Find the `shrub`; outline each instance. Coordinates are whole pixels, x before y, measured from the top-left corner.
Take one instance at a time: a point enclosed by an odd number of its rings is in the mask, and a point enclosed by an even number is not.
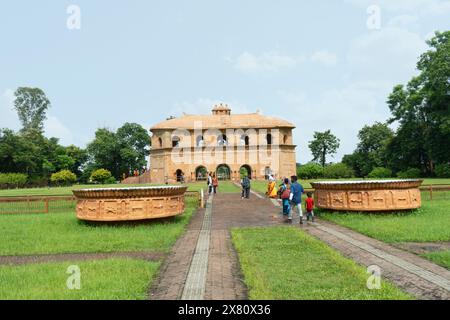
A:
[[[104,183],[107,184],[116,184],[117,182],[115,178],[111,176],[110,178],[106,179]]]
[[[58,172],[51,175],[50,181],[57,184],[58,185],[70,185],[76,182],[77,178],[76,175],[69,170],[62,170]]]
[[[421,172],[420,169],[415,168],[411,168],[406,171],[401,172],[403,171],[397,173],[397,177],[403,179],[411,179],[418,178],[421,176]]]
[[[102,184],[106,183],[106,181],[112,177],[112,175],[110,171],[105,169],[97,169],[91,174],[90,178],[93,182],[102,183]]]
[[[450,178],[450,164],[439,164],[441,165],[436,165],[435,170],[436,176],[439,178]]]
[[[323,174],[325,178],[335,179],[346,178],[350,178],[354,177],[354,173],[353,169],[342,163],[336,163],[338,164],[333,164],[325,167],[324,170],[324,174]]]
[[[369,173],[368,178],[389,178],[393,176],[392,171],[391,169],[380,167],[376,167]]]
[[[26,184],[28,177],[26,174],[16,173],[0,173],[0,187],[3,188],[9,188],[13,187],[14,188],[18,188],[22,187]]]
[[[310,163],[305,165],[299,166],[297,168],[297,174],[298,178],[303,179],[314,179],[321,178],[323,175],[324,170],[323,167],[318,164],[314,163]]]

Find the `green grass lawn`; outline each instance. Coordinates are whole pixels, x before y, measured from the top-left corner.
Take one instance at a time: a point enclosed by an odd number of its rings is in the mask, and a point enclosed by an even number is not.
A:
[[[232,239],[239,255],[241,265],[249,291],[249,299],[302,300],[310,300],[333,299],[343,300],[356,299],[410,299],[410,296],[384,280],[380,290],[368,290],[366,284],[369,276],[364,268],[345,258],[325,244],[302,231],[292,227],[273,227],[267,228],[232,229]]]
[[[186,210],[184,214],[164,221],[158,220],[145,223],[108,225],[109,224],[90,224],[77,220],[74,209],[46,214],[0,215],[0,255],[18,255],[64,253],[99,252],[138,251],[160,251],[167,252],[183,232],[197,206],[197,198],[186,198]]]
[[[24,300],[28,299],[47,300],[78,299],[76,300],[97,299],[103,300],[118,299],[141,300],[147,298],[149,286],[159,268],[159,263],[130,259],[109,259],[95,261],[34,264],[18,266],[0,266],[0,300]],[[67,273],[67,268],[72,265],[77,265],[80,269],[80,290],[69,290],[66,283],[71,274]]]
[[[446,198],[429,201],[423,201],[422,208],[414,211],[410,211],[402,213],[369,214],[351,213],[333,213],[316,210],[322,219],[328,220],[350,228],[366,235],[389,243],[402,242],[422,242],[445,241],[450,241],[450,196]]]
[[[74,189],[95,188],[116,188],[135,187],[154,186],[159,184],[139,184],[135,185],[131,184],[127,185],[119,184],[115,184],[113,185],[76,185],[68,187],[35,188],[23,189],[18,189],[0,190],[0,197],[28,196],[71,196]],[[226,192],[238,192],[239,188],[235,186],[232,182],[228,181],[219,181],[219,191]],[[188,188],[188,191],[199,191],[202,189],[207,192],[207,187],[206,182],[196,182],[187,184]],[[182,184],[177,184],[174,186],[179,186]]]
[[[428,253],[422,256],[448,269],[450,269],[450,250],[446,250],[448,251],[443,251]]]

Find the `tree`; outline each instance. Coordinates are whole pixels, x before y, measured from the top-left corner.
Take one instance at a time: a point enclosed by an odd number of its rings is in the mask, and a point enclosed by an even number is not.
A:
[[[146,165],[146,157],[149,153],[148,147],[150,142],[150,138],[146,130],[137,124],[130,123],[126,123],[115,132],[105,128],[96,130],[95,138],[88,146],[87,150],[89,161],[89,170],[94,170],[100,168],[108,169],[116,179],[120,180],[122,173],[128,173],[130,170],[139,169]]]
[[[340,141],[337,137],[332,134],[330,130],[323,132],[314,132],[314,140],[309,142],[309,147],[313,156],[313,161],[317,161],[325,168],[326,160],[327,156],[333,156],[336,152],[340,145]]]
[[[426,42],[431,48],[421,56],[417,65],[420,74],[410,80],[406,87],[402,85],[395,86],[388,99],[388,104],[392,114],[391,123],[398,122],[399,126],[394,139],[389,143],[387,153],[391,161],[390,165],[396,171],[404,171],[411,167],[420,168],[423,174],[432,175],[436,164],[449,162],[450,158],[450,148],[442,147],[450,142],[450,30],[442,33],[437,32],[434,38]]]
[[[44,122],[46,118],[46,111],[50,106],[50,102],[43,91],[41,89],[37,88],[19,87],[14,94],[15,95],[14,106],[18,114],[19,119],[21,122],[23,127],[22,130],[26,131],[30,129],[34,129],[42,132],[43,130]]]
[[[140,169],[146,166],[146,158],[150,153],[149,149],[150,137],[147,131],[141,125],[133,123],[125,123],[122,127],[117,130],[117,138],[120,150],[121,164],[120,172],[127,173],[136,168]]]
[[[97,169],[92,173],[90,178],[92,181],[104,184],[106,182],[112,177],[112,175],[110,171],[105,169]]]
[[[352,155],[345,155],[342,162],[351,167],[359,177],[365,177],[376,167],[387,167],[386,149],[391,140],[394,136],[394,132],[386,124],[378,122],[371,126],[364,126],[358,133],[359,142],[355,151]]]
[[[59,185],[70,185],[74,183],[77,179],[76,175],[69,170],[62,170],[60,171],[52,174],[50,180],[52,180],[50,181]]]

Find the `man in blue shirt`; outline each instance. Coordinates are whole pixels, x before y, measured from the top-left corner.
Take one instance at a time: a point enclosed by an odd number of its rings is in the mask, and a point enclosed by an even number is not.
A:
[[[298,179],[297,176],[292,176],[291,179],[291,189],[290,187],[291,192],[290,197],[291,205],[291,209],[289,213],[288,219],[289,223],[292,223],[292,212],[296,207],[300,220],[300,224],[303,224],[303,216],[301,204],[301,199],[303,192],[304,194],[304,189],[302,185],[298,183]]]

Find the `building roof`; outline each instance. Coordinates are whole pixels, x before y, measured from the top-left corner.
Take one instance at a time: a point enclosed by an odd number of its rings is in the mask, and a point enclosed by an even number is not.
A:
[[[178,129],[194,129],[194,124],[200,121],[202,129],[255,129],[296,128],[293,124],[287,121],[274,117],[262,115],[259,112],[247,114],[239,114],[233,115],[228,107],[229,106],[217,105],[212,109],[213,113],[212,115],[189,115],[185,114],[180,117],[167,120],[157,124],[152,127],[151,130]],[[229,114],[217,114],[221,110],[229,111]]]

